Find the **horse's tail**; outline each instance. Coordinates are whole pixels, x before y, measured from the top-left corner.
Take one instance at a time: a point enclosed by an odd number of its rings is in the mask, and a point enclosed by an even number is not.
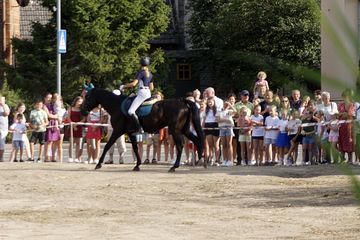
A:
[[[200,146],[196,146],[198,147],[199,159],[200,161],[200,156],[202,156],[203,151],[204,139],[205,139],[203,130],[201,126],[200,115],[199,109],[194,101],[186,100],[185,101],[191,112],[190,117],[191,115],[191,119],[188,119],[189,124],[191,120],[197,136],[198,137]]]

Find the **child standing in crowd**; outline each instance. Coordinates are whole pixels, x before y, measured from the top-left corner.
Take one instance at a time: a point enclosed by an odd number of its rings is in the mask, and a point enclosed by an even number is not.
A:
[[[292,165],[292,164],[296,165],[297,158],[298,154],[298,149],[299,143],[302,143],[301,126],[301,121],[299,111],[296,110],[292,112],[291,117],[287,124],[286,129],[287,130],[290,142],[290,148],[287,155],[285,164]]]
[[[220,135],[222,146],[223,157],[223,161],[222,166],[233,166],[233,156],[232,139],[234,135],[233,130],[234,123],[233,120],[233,115],[235,114],[236,110],[233,105],[229,102],[224,102],[224,109],[221,111],[217,112],[216,116],[220,129]]]
[[[306,165],[314,164],[313,157],[313,149],[315,144],[316,130],[316,126],[317,120],[313,117],[313,112],[306,109],[304,112],[304,117],[302,121],[302,131],[303,139],[302,143],[303,147],[302,161],[301,165],[307,164]],[[308,162],[306,162],[306,154],[308,154]]]
[[[264,129],[263,125],[264,121],[263,120],[263,116],[260,114],[261,110],[261,106],[257,104],[254,108],[254,114],[250,117],[252,124],[253,128],[252,133],[252,141],[251,145],[252,147],[252,151],[255,161],[255,163],[257,166],[261,164],[263,159],[263,141],[265,132]]]
[[[279,133],[276,141],[276,145],[278,149],[279,165],[283,165],[284,161],[284,155],[287,153],[290,146],[290,140],[287,133],[286,128],[288,124],[288,110],[284,109],[283,109],[280,114],[280,119],[278,122]],[[287,165],[286,161],[285,164],[286,165]]]
[[[43,150],[43,146],[45,142],[45,139],[46,127],[48,124],[48,118],[47,114],[43,109],[43,103],[41,100],[37,100],[35,104],[35,109],[31,111],[30,116],[30,126],[33,131],[31,136],[30,141],[31,159],[34,160],[34,146],[38,141],[39,143],[39,156],[36,160],[40,163]]]
[[[205,161],[207,161],[212,165],[218,165],[220,161],[219,137],[219,130],[217,129],[210,129],[213,128],[217,128],[218,124],[216,120],[217,106],[216,108],[215,100],[212,96],[207,99],[207,104],[205,112],[205,117],[203,126],[206,128],[211,128],[204,131],[206,136],[204,152]],[[212,158],[215,157],[215,160]]]
[[[24,141],[24,137],[26,133],[26,127],[24,118],[24,114],[18,113],[14,122],[10,127],[10,131],[13,131],[12,145],[13,147],[10,157],[10,162],[17,162],[17,155],[20,150],[19,162],[24,162],[22,159],[23,153]]]
[[[279,119],[277,115],[277,107],[274,105],[269,105],[268,107],[270,115],[265,119],[265,133],[264,137],[265,151],[265,165],[272,165],[276,163],[276,141],[279,131],[278,132]],[[272,152],[272,156],[270,156],[270,152]]]
[[[329,114],[331,117],[330,122],[328,125],[329,134],[328,135],[328,140],[331,146],[331,159],[335,162],[339,161],[335,157],[336,152],[338,149],[339,130],[339,123],[337,117],[338,119],[338,114],[333,112],[329,112]]]
[[[86,138],[88,154],[89,158],[88,159],[85,163],[94,163],[99,160],[98,159],[99,157],[98,152],[99,154],[101,135],[102,135],[101,128],[100,126],[88,126],[86,134]],[[100,124],[101,122],[102,115],[101,114],[101,107],[99,106],[91,110],[87,118],[87,122],[94,124]]]
[[[23,116],[23,120],[27,128],[29,125],[30,124],[26,123],[26,119],[25,115],[26,107],[24,103],[22,102],[21,102],[17,105],[16,110],[13,115],[13,122],[16,122],[16,118],[18,114],[22,114]],[[24,146],[26,153],[27,157],[27,161],[31,161],[32,160],[31,157],[30,145],[28,137],[25,133],[23,136]]]
[[[237,121],[237,125],[239,128],[239,136],[238,140],[240,143],[241,155],[241,159],[244,160],[245,165],[249,165],[249,160],[251,160],[251,134],[252,124],[250,119],[248,115],[247,116],[248,112],[246,107],[242,107],[239,111],[239,117]]]
[[[152,134],[145,134],[147,135],[146,140],[146,146],[147,144],[146,151],[146,158],[143,164],[149,164],[150,162],[150,153],[151,147],[153,147],[153,151],[151,163],[154,164],[158,163],[157,162],[157,159],[159,159],[159,156],[157,156],[157,150],[159,142],[159,132],[157,131],[156,133]]]
[[[299,111],[296,110],[292,112],[291,117],[287,124],[286,129],[287,130],[291,146],[287,156],[285,164],[291,165],[292,164],[296,164],[297,160],[298,152],[298,143],[302,143],[301,126],[301,121]]]
[[[325,122],[324,113],[320,110],[318,111],[316,111],[315,116],[318,120],[319,124],[317,126],[317,139],[316,144],[318,149],[317,154],[317,159],[318,163],[322,164],[327,162],[324,160],[322,155],[324,151],[324,148],[326,144],[328,141],[328,133],[327,129],[323,123]]]
[[[82,125],[75,125],[74,123],[73,128],[73,134],[74,144],[76,145],[75,158],[74,160],[71,158],[73,149],[73,146],[70,145],[69,150],[69,163],[73,162],[77,163],[81,162],[82,151],[82,147],[83,129]],[[80,109],[83,102],[83,97],[79,96],[74,99],[74,100],[67,113],[67,120],[69,123],[73,122],[77,123],[78,122],[83,122],[83,119],[81,115]]]
[[[266,81],[267,75],[265,72],[261,71],[259,73],[258,71],[257,77],[257,81],[255,83],[254,90],[253,88],[254,97],[259,97],[259,86],[265,86],[267,91],[268,89],[269,91],[269,87],[267,79]]]

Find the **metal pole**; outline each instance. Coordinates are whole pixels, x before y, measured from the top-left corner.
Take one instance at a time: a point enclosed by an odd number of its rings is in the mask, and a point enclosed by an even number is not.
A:
[[[57,92],[60,96],[61,94],[61,53],[59,53],[59,49],[60,39],[59,33],[61,29],[61,0],[57,0],[57,10],[56,8],[57,14]]]

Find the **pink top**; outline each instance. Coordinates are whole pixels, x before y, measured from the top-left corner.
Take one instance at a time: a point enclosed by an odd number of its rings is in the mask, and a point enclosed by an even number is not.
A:
[[[262,85],[265,85],[267,89],[268,91],[269,89],[268,81],[264,79],[262,80],[258,79],[255,84],[255,87]]]

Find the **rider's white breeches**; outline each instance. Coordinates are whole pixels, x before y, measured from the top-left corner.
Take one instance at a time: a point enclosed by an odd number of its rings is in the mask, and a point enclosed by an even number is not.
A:
[[[135,114],[136,111],[141,104],[147,99],[151,97],[151,91],[148,89],[139,89],[136,97],[131,105],[131,106],[128,111],[129,116],[130,115]]]

